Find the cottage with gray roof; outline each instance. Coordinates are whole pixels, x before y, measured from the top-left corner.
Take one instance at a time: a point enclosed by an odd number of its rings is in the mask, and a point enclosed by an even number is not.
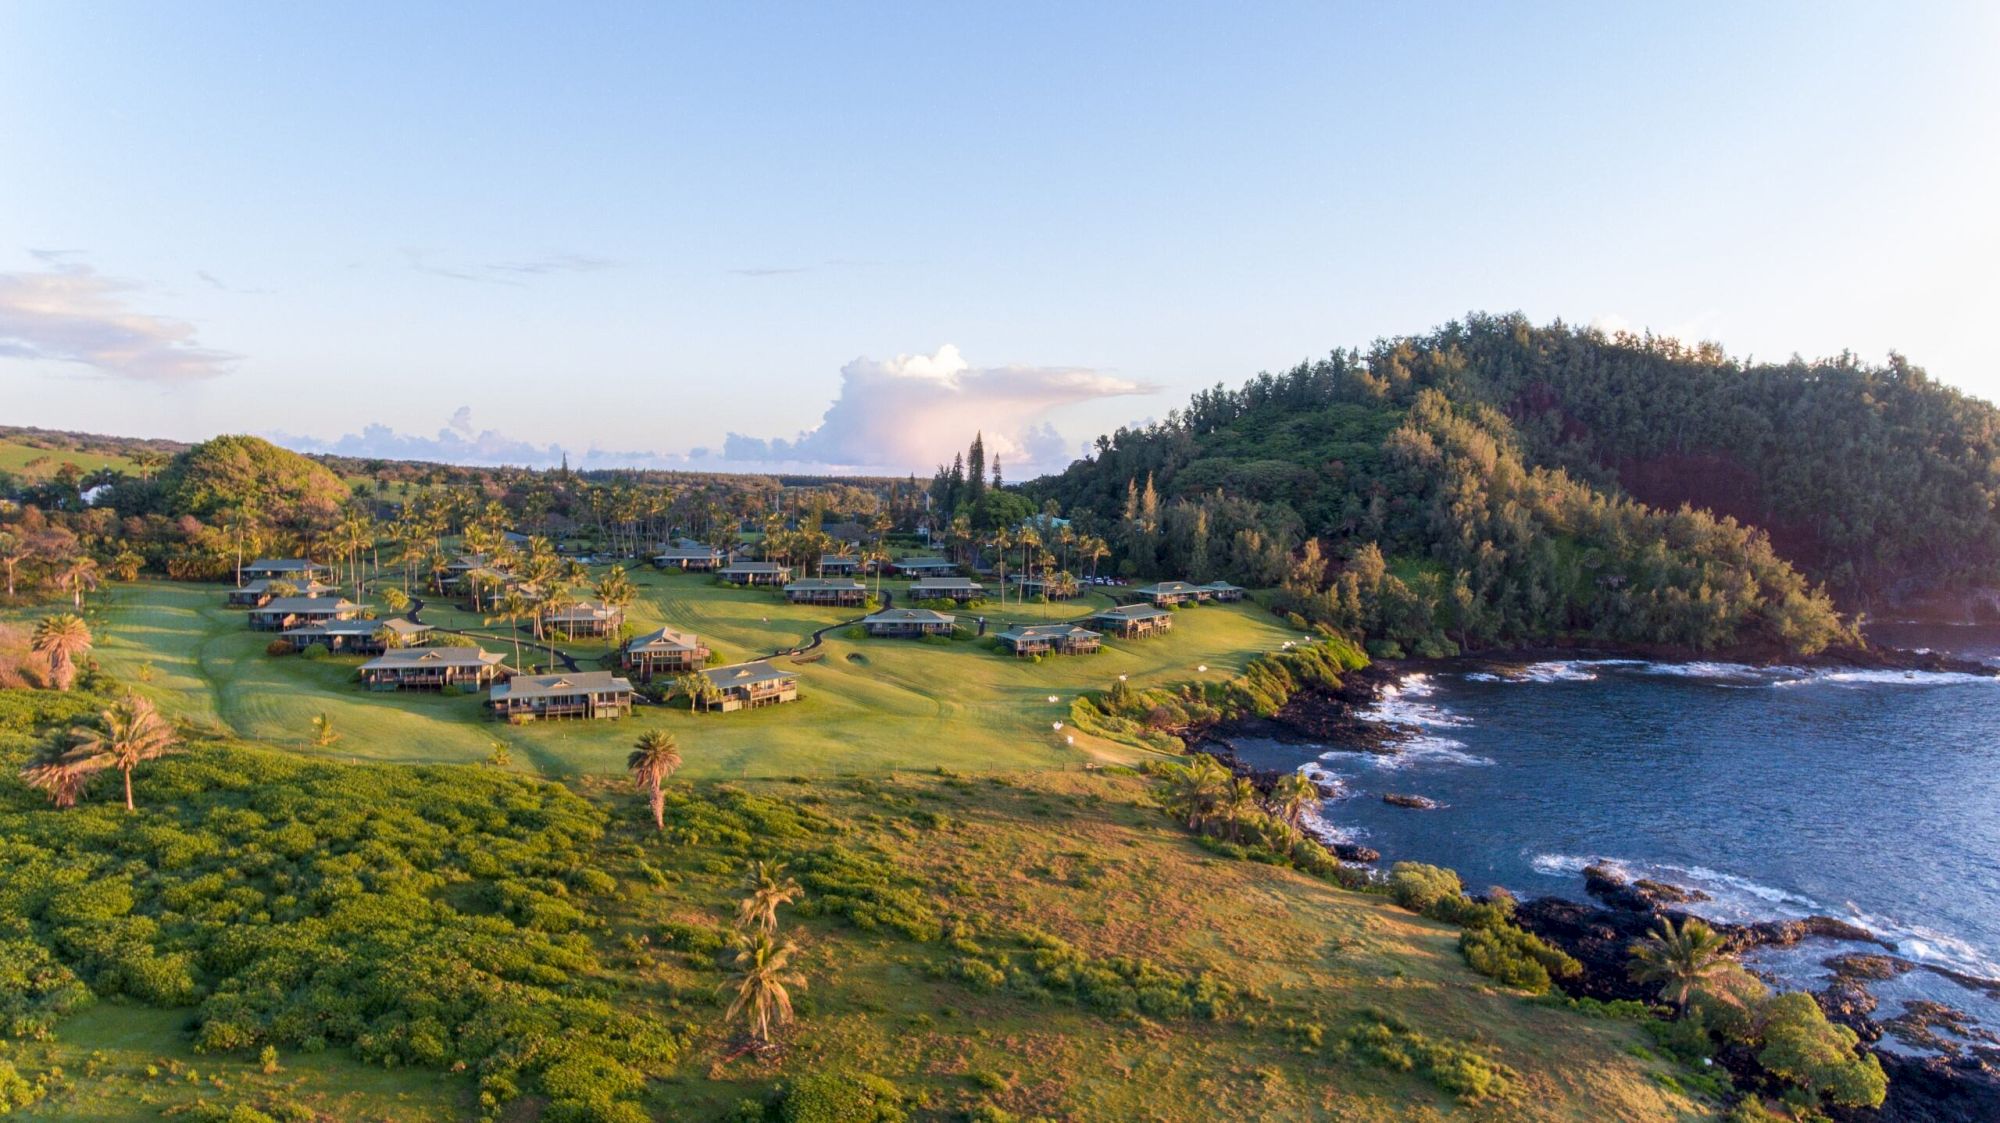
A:
[[[664,627],[634,638],[626,644],[621,654],[621,666],[644,681],[649,683],[656,674],[679,674],[700,667],[710,655],[710,649],[701,643],[695,634]]]
[[[797,672],[775,666],[766,659],[704,670],[711,689],[695,701],[695,708],[707,712],[728,712],[796,701],[799,697]]]
[[[1130,604],[1102,610],[1089,618],[1088,622],[1094,627],[1122,638],[1135,638],[1170,629],[1173,622],[1173,614],[1168,610],[1146,604]]]
[[[331,575],[330,567],[299,558],[272,559],[260,558],[243,565],[240,572],[244,579],[264,579],[277,578],[299,582],[313,579],[322,574]]]
[[[896,573],[915,577],[942,576],[957,573],[960,568],[957,563],[941,557],[906,557],[892,563]]]
[[[1211,599],[1217,602],[1233,602],[1240,601],[1245,597],[1247,590],[1225,581],[1217,580],[1200,587],[1204,594],[1204,599]]]
[[[777,586],[790,582],[792,569],[789,565],[771,562],[737,561],[717,570],[717,575],[726,582],[743,586]]]
[[[684,541],[678,544],[664,548],[654,555],[652,559],[654,566],[659,569],[678,569],[689,572],[714,570],[724,565],[727,559],[724,551],[710,546]]]
[[[878,637],[917,637],[929,635],[950,635],[955,627],[956,616],[925,609],[896,608],[869,615],[863,619],[862,625],[870,635]]]
[[[290,578],[259,578],[227,591],[226,604],[241,607],[252,607],[264,605],[275,596],[274,586],[291,586],[295,591],[292,595],[315,597],[336,593],[335,587],[302,576],[295,581]]]
[[[997,635],[1002,646],[1016,656],[1029,657],[1047,654],[1087,654],[1100,650],[1102,633],[1073,624],[1042,624],[1038,625],[1015,625]]]
[[[630,682],[607,671],[589,671],[541,675],[516,675],[492,687],[489,693],[489,707],[496,716],[514,723],[544,718],[570,717],[589,718],[619,718],[630,712],[634,692]]]
[[[336,620],[315,624],[309,624],[285,630],[283,636],[301,650],[310,645],[319,644],[333,652],[350,651],[366,654],[373,654],[393,649],[381,638],[385,633],[394,636],[395,648],[422,646],[430,641],[434,630],[431,625],[418,623],[402,618],[381,621],[360,619]]]
[[[1185,581],[1171,580],[1133,589],[1132,595],[1158,607],[1165,607],[1208,599],[1201,587]]]
[[[913,583],[908,594],[910,600],[951,600],[961,604],[985,598],[985,587],[965,577],[925,577]]]
[[[307,624],[351,619],[361,615],[360,606],[337,596],[323,597],[289,597],[273,598],[251,609],[248,616],[248,624],[254,631],[281,631]]]
[[[546,616],[547,625],[568,637],[609,635],[616,632],[623,622],[624,612],[621,607],[597,600],[584,600],[555,609]]]
[[[359,674],[370,689],[379,691],[404,689],[439,690],[448,685],[483,687],[512,673],[504,664],[502,655],[478,648],[453,646],[389,650],[360,667]]]
[[[818,567],[821,576],[842,576],[853,575],[860,571],[861,565],[860,561],[852,555],[822,554],[819,560]]]
[[[867,600],[867,586],[861,581],[851,578],[825,578],[794,581],[784,586],[787,600],[794,604],[859,605]]]

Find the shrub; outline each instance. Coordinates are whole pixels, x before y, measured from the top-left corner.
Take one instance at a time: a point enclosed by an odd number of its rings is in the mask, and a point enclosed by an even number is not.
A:
[[[1474,970],[1507,985],[1539,994],[1549,991],[1552,977],[1561,978],[1574,976],[1581,971],[1580,964],[1564,952],[1547,944],[1538,937],[1512,924],[1499,923],[1467,928],[1460,936],[1459,947],[1467,962]]]
[[[299,652],[299,656],[303,659],[313,661],[323,660],[328,656],[329,652],[326,646],[316,643],[308,643]]]
[[[1411,1028],[1392,1015],[1379,1010],[1369,1010],[1363,1023],[1349,1031],[1341,1043],[1342,1053],[1389,1070],[1418,1073],[1442,1090],[1465,1102],[1514,1097],[1520,1091],[1519,1077],[1513,1070],[1466,1045],[1433,1039]]]
[[[1414,912],[1428,915],[1441,905],[1462,898],[1462,885],[1455,871],[1421,863],[1404,861],[1396,863],[1392,868],[1388,883],[1391,898],[1399,905]]]
[[[808,1073],[785,1093],[779,1104],[779,1116],[786,1123],[899,1123],[907,1117],[901,1107],[904,1097],[892,1082],[870,1074],[829,1071]]]
[[[270,641],[266,646],[265,651],[268,656],[288,656],[294,654],[297,650],[296,646],[289,640],[280,638]]]
[[[47,1037],[57,1022],[92,1002],[92,993],[68,967],[56,961],[44,947],[25,939],[0,940],[0,1037],[38,1039]]]
[[[1763,1005],[1763,1044],[1756,1057],[1766,1070],[1800,1088],[1814,1098],[1845,1107],[1880,1107],[1886,1095],[1887,1080],[1875,1055],[1855,1052],[1859,1037],[1849,1028],[1829,1022],[1816,1001],[1808,994],[1793,992],[1773,997]]]
[[[17,1109],[26,1107],[40,1100],[45,1094],[45,1089],[39,1083],[32,1083],[21,1076],[11,1061],[0,1057],[0,1115],[6,1115]]]

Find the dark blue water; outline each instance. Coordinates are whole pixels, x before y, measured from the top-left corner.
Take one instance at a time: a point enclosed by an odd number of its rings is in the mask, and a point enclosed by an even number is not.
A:
[[[1715,899],[1696,908],[1722,920],[1824,914],[1852,918],[1889,939],[1911,960],[2000,978],[2000,681],[1967,676],[1755,670],[1729,666],[1577,661],[1414,678],[1377,708],[1377,716],[1409,725],[1416,734],[1393,759],[1264,743],[1244,747],[1263,764],[1307,762],[1341,780],[1351,794],[1322,809],[1328,827],[1396,858],[1455,867],[1472,888],[1500,884],[1525,895],[1582,895],[1582,867],[1595,860],[1708,892]],[[1444,804],[1438,811],[1408,811],[1381,802],[1384,792],[1424,795]],[[1952,636],[1957,650],[2000,654],[2000,633]]]

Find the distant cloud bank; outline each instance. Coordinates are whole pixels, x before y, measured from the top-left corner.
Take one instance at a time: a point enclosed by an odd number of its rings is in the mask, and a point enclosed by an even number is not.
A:
[[[554,466],[567,458],[572,467],[818,474],[924,475],[965,447],[975,432],[983,432],[990,457],[997,457],[1010,478],[1018,480],[1066,466],[1076,453],[1048,416],[1059,408],[1097,399],[1155,392],[1152,386],[1087,369],[1026,366],[974,367],[949,343],[932,354],[900,355],[887,361],[858,358],[842,367],[840,391],[816,427],[787,438],[728,434],[718,455],[702,447],[683,452],[568,449],[473,427],[470,407],[461,407],[433,437],[402,433],[381,422],[332,440],[275,432],[271,439],[296,450],[368,458],[425,460],[474,465]]]
[[[139,284],[105,276],[86,264],[66,261],[72,251],[34,251],[33,255],[49,265],[43,271],[0,273],[0,357],[82,364],[106,375],[138,381],[168,384],[208,379],[227,374],[240,356],[199,345],[193,324],[129,308],[128,296],[143,289]]]

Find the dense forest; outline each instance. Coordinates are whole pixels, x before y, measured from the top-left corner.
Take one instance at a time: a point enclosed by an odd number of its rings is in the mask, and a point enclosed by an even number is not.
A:
[[[2000,430],[1993,407],[1935,383],[1898,358],[1877,369],[1852,360],[1747,366],[1710,347],[1531,323],[1514,316],[1477,318],[1254,378],[1239,390],[1206,390],[1162,422],[1101,437],[1093,455],[1027,489],[1111,541],[1115,563],[1130,573],[1164,572],[1286,587],[1285,606],[1312,620],[1375,637],[1379,649],[1429,652],[1580,638],[1708,649],[1747,645],[1808,652],[1849,636],[1832,597],[1862,609],[1894,596],[1991,582],[2000,576],[2000,530],[1992,511],[2000,486]]]

